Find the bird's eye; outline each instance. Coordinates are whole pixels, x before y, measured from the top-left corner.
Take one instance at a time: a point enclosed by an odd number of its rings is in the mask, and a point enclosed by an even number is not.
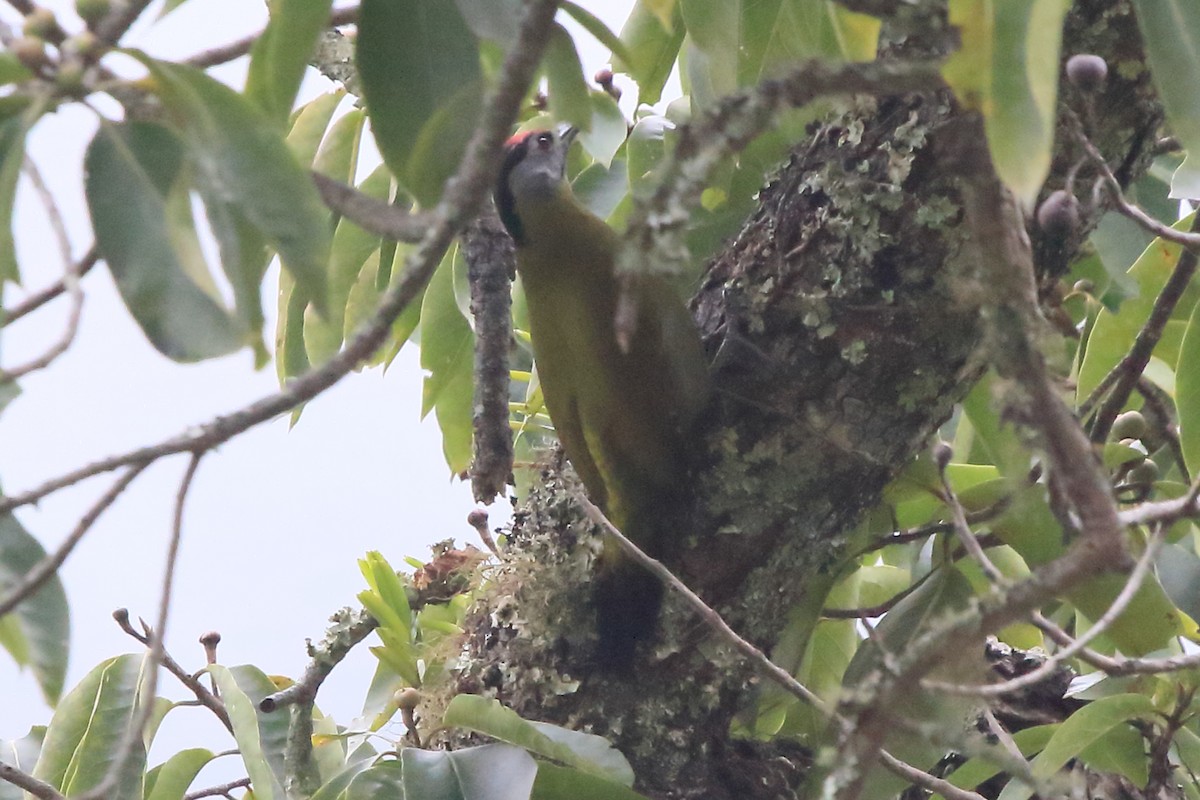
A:
[[[546,147],[550,146],[553,142],[553,135],[548,132],[541,132],[536,137],[536,141],[539,146]]]

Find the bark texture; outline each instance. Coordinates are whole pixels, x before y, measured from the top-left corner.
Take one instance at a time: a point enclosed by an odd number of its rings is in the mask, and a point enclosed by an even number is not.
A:
[[[696,476],[696,515],[680,522],[682,549],[668,564],[737,630],[793,669],[827,592],[848,557],[863,545],[851,532],[864,510],[878,503],[883,486],[923,448],[981,372],[978,300],[988,287],[978,285],[955,173],[938,160],[947,137],[978,134],[946,93],[932,93],[849,102],[814,126],[760,193],[760,207],[708,268],[693,307],[711,354],[718,397],[706,432],[709,460]],[[568,464],[546,465],[542,485],[524,502],[508,539],[509,560],[496,574],[489,603],[472,621],[467,660],[457,690],[494,695],[522,715],[608,736],[632,760],[642,792],[661,798],[767,798],[797,796],[809,770],[805,749],[783,742],[762,744],[730,737],[730,726],[763,690],[752,670],[668,597],[660,641],[643,653],[633,678],[599,674],[590,668],[594,638],[588,577],[599,543],[571,498],[573,479]],[[1145,170],[1161,117],[1144,70],[1131,11],[1123,1],[1083,0],[1069,17],[1062,56],[1091,51],[1110,59],[1109,83],[1097,101],[1095,140],[1127,183]],[[1084,207],[1084,226],[1069,242],[1048,242],[1031,230],[1047,287],[1061,272],[1103,210]],[[1062,137],[1045,193],[1058,188],[1080,152]],[[905,57],[906,42],[894,41],[890,58]],[[1079,101],[1071,87],[1062,88],[1063,104]]]

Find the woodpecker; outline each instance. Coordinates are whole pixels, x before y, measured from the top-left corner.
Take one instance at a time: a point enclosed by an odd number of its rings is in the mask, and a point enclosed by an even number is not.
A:
[[[565,453],[593,500],[623,533],[654,558],[668,557],[684,535],[689,499],[686,482],[694,453],[693,428],[708,399],[708,370],[694,320],[671,286],[659,276],[639,276],[628,290],[637,313],[635,331],[624,349],[618,343],[614,320],[621,288],[615,273],[617,233],[576,199],[565,176],[566,157],[575,131],[534,130],[510,138],[494,196],[499,216],[516,244],[517,268],[525,288],[535,362],[547,409]],[[608,541],[600,558],[593,584],[600,646],[597,655],[600,665],[620,672],[629,670],[637,644],[653,634],[662,597],[662,583]]]

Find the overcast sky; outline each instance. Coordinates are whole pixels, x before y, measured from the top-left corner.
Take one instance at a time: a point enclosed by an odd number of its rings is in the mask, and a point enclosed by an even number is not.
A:
[[[221,662],[228,664],[254,663],[269,673],[297,675],[305,665],[304,638],[321,636],[328,614],[353,601],[364,585],[355,561],[367,550],[379,549],[397,566],[407,554],[425,558],[430,543],[451,537],[474,542],[464,518],[473,507],[468,486],[449,480],[435,424],[418,422],[421,378],[414,348],[408,347],[389,370],[352,375],[310,404],[294,431],[282,419],[259,426],[205,457],[189,497],[166,647],[185,666],[198,669],[204,661],[197,637],[212,629],[222,633]],[[100,267],[84,280],[87,298],[81,328],[73,348],[50,368],[21,381],[22,395],[0,414],[0,480],[9,493],[19,492],[85,462],[168,437],[278,389],[273,366],[255,373],[249,352],[186,367],[164,359],[148,344],[121,304],[106,269]],[[110,619],[118,606],[152,621],[156,612],[174,495],[187,460],[179,457],[157,463],[135,483],[93,529],[61,571],[71,608],[72,640],[68,687],[105,657],[138,649]],[[265,23],[265,7],[256,0],[190,0],[159,24],[137,26],[132,42],[159,56],[176,58],[253,33]],[[70,107],[39,123],[29,148],[63,207],[78,256],[91,241],[81,191],[80,163],[94,122],[89,114]],[[62,269],[42,212],[27,187],[19,197],[16,226],[24,286],[34,290],[57,279]],[[48,549],[55,548],[112,478],[105,475],[16,512],[19,519]],[[14,738],[51,718],[33,680],[0,651],[0,738]],[[14,365],[40,352],[61,333],[67,304],[60,302],[3,330],[3,365]],[[322,708],[343,723],[357,716],[374,663],[368,651],[360,648],[333,676],[320,697]],[[206,710],[178,709],[167,717],[156,759],[182,746],[229,747]],[[618,30],[633,0],[593,0],[582,3]],[[581,53],[589,72],[602,64],[607,51],[579,36]],[[77,29],[70,0],[48,0],[70,29]],[[240,88],[245,60],[214,73]],[[165,673],[159,691],[177,699],[184,696]],[[312,75],[303,89],[311,97],[329,86]],[[264,291],[267,314],[273,315],[274,276]],[[11,287],[4,294],[5,306],[23,296]]]

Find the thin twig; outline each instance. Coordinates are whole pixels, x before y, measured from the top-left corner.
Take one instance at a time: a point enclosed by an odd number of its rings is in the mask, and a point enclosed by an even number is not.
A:
[[[164,647],[161,665],[195,695],[198,703],[212,711],[224,727],[232,734],[232,724],[224,705],[220,698],[201,683],[199,676],[189,672],[180,665]],[[123,631],[144,645],[149,644],[149,637],[133,628],[130,623],[128,610],[122,608],[114,612],[112,616]]]
[[[954,529],[959,540],[966,551],[980,566],[985,574],[994,584],[1005,584],[1007,579],[986,553],[970,527],[963,507],[947,476],[944,466],[939,465],[939,474],[942,485],[943,499],[951,512]]]
[[[682,597],[687,604],[705,623],[738,651],[748,658],[755,667],[791,694],[814,708],[843,729],[847,722],[834,708],[769,659],[766,654],[735,632],[721,616],[660,562],[649,556],[623,534],[580,489],[574,495],[588,518],[617,543],[626,554]],[[915,784],[955,800],[984,800],[979,794],[958,788],[947,782],[896,758],[885,750],[879,752],[879,759],[885,768]]]
[[[199,800],[203,798],[217,796],[229,796],[229,793],[236,789],[249,787],[251,784],[251,779],[247,777],[223,784],[191,792],[184,795],[184,800]]]
[[[177,492],[156,625],[149,633],[149,651],[147,655],[146,676],[140,692],[141,702],[134,713],[102,781],[80,796],[85,800],[103,800],[112,795],[136,747],[142,742],[146,728],[154,712],[159,667],[162,663],[165,651],[164,638],[170,607],[179,547],[181,542],[185,503],[204,452],[198,450],[190,459]]]
[[[1125,197],[1121,184],[1112,172],[1103,155],[1087,135],[1077,115],[1073,111],[1067,110],[1068,118],[1072,119],[1076,141],[1084,150],[1088,158],[1100,173],[1100,180],[1107,190],[1118,212],[1135,222],[1148,232],[1155,236],[1182,246],[1190,250],[1200,252],[1200,236],[1195,231],[1188,233],[1178,231],[1154,218]]]
[[[286,387],[232,413],[216,417],[205,424],[158,443],[99,460],[46,481],[31,490],[0,499],[0,513],[20,507],[94,475],[181,452],[210,449],[248,429],[288,411],[329,388],[377,351],[391,333],[392,323],[422,291],[458,231],[470,220],[494,181],[499,162],[499,154],[539,60],[544,41],[538,40],[524,51],[512,53],[456,175],[447,184],[446,192],[437,206],[421,242],[414,248],[398,281],[382,296],[373,314],[339,352],[323,364],[290,381]],[[552,18],[555,4],[549,0],[537,0],[538,18]]]
[[[68,290],[64,279],[59,279],[43,289],[26,297],[10,309],[0,310],[0,328],[8,326],[54,299],[64,294]],[[85,255],[75,265],[74,271],[78,279],[82,279],[100,260],[97,248],[94,244]]]
[[[110,44],[116,44],[138,18],[154,0],[117,0],[110,11],[99,23],[93,31],[99,39]]]
[[[261,37],[264,32],[260,31],[222,46],[203,51],[183,60],[181,63],[200,68],[206,68],[226,63],[249,53],[253,46]],[[330,17],[329,26],[334,27],[357,23],[359,11],[358,5],[346,8],[333,10]]]
[[[5,781],[22,789],[40,800],[65,800],[64,796],[57,791],[54,786],[35,777],[7,763],[0,762],[0,779]]]
[[[1175,309],[1196,272],[1198,260],[1196,251],[1184,248],[1180,253],[1177,264],[1161,290],[1144,325],[1139,331],[1131,348],[1111,371],[1116,377],[1108,394],[1100,404],[1092,425],[1091,440],[1098,443],[1105,441],[1110,433],[1113,420],[1125,405],[1138,380],[1142,375]],[[1200,231],[1200,214],[1196,214],[1191,227],[1192,232]]]
[[[312,172],[311,177],[323,202],[332,210],[349,219],[366,231],[390,240],[411,243],[420,241],[433,221],[432,214],[409,211],[365,194],[346,184],[317,172]]]
[[[85,513],[65,540],[53,553],[48,554],[21,576],[20,580],[0,600],[0,617],[5,616],[36,591],[51,577],[55,574],[100,516],[106,511],[145,468],[146,464],[135,464],[122,474],[113,484]]]
[[[54,198],[33,161],[26,157],[23,168],[43,205],[62,258],[64,269],[62,284],[72,302],[65,328],[59,339],[42,354],[19,366],[8,370],[0,370],[0,387],[34,371],[47,367],[70,347],[76,336],[81,316],[84,297],[79,281],[78,265],[72,255],[70,242],[62,215]]]
[[[1063,661],[1074,656],[1096,638],[1107,630],[1112,624],[1128,607],[1148,574],[1165,539],[1166,526],[1159,524],[1156,528],[1121,590],[1105,612],[1084,634],[1077,637],[1067,646],[1047,657],[1035,670],[999,683],[978,685],[967,685],[931,680],[922,681],[924,688],[951,694],[990,697],[1000,696],[1040,682],[1055,672]]]

